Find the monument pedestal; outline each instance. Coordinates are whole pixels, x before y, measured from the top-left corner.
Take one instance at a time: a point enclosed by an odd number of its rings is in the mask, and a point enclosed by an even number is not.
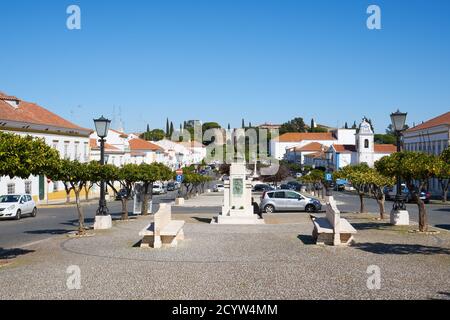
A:
[[[111,229],[112,227],[112,219],[110,215],[105,215],[107,216],[95,216],[94,230],[102,230]]]
[[[393,225],[405,226],[409,226],[409,214],[407,210],[392,210],[390,216],[390,223]]]
[[[224,200],[221,214],[213,219],[211,223],[224,224],[265,224],[264,219],[259,219],[258,215],[254,214],[252,202],[252,182],[246,179],[246,169],[244,161],[231,164],[229,180],[224,182]]]

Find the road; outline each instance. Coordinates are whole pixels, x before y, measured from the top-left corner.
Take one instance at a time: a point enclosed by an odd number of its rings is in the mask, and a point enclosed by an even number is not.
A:
[[[445,229],[450,230],[450,205],[434,204],[427,204],[426,207],[428,215],[428,221],[429,225]],[[339,209],[344,212],[359,212],[360,205],[358,196],[353,194],[341,192],[334,192],[334,196],[338,204]],[[375,199],[369,198],[365,198],[364,201],[367,212],[375,213],[379,213],[378,205]],[[416,204],[407,204],[407,209],[410,215],[411,220],[418,222],[418,209]],[[389,215],[393,202],[388,200],[385,204],[386,212]]]
[[[78,222],[77,212],[75,206],[62,206],[48,207],[39,209],[37,218],[25,217],[18,221],[14,220],[0,220],[0,248],[8,248],[24,246],[35,242],[44,240],[50,237],[67,233],[71,231],[77,230]],[[94,202],[89,204],[84,204],[85,221],[88,226],[93,225],[98,204]],[[158,210],[158,204],[162,202],[170,202],[175,200],[177,192],[170,192],[165,195],[158,196],[154,196],[154,211]],[[107,204],[113,219],[120,219],[121,213],[121,205],[120,201],[114,201]],[[181,207],[173,207],[173,213],[188,213],[190,209]],[[204,208],[196,208],[198,213],[208,212],[212,209]],[[129,201],[128,206],[129,212],[132,212],[133,201]]]

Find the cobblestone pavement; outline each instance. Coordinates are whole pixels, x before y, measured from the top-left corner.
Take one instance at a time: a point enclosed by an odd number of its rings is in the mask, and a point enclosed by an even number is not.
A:
[[[6,250],[0,254],[0,295],[5,299],[239,299],[448,299],[450,291],[450,233],[444,230],[436,235],[411,234],[406,227],[392,227],[369,216],[354,215],[347,217],[358,230],[355,245],[346,248],[315,246],[311,240],[312,223],[306,214],[275,214],[266,216],[267,225],[245,226],[209,225],[212,215],[180,214],[172,218],[186,220],[185,230],[186,240],[179,243],[178,248],[167,248],[160,250],[138,248],[138,231],[151,221],[151,217],[142,217],[128,222],[116,222],[113,229],[95,233],[93,237],[71,238],[63,235],[28,247]],[[368,268],[372,265],[379,266],[381,273],[381,290],[371,290],[367,289]],[[71,265],[79,266],[81,273],[81,290],[69,290],[66,284],[70,274],[66,270]],[[9,263],[5,265],[6,257]]]

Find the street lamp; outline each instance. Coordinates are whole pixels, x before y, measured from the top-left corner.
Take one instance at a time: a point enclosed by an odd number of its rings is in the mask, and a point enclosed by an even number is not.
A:
[[[398,110],[390,115],[392,124],[392,128],[395,134],[396,138],[397,152],[401,152],[401,137],[402,133],[405,129],[405,125],[406,121],[407,113],[403,113]],[[393,207],[393,211],[396,212],[402,210],[406,210],[405,202],[405,198],[402,194],[401,181],[401,177],[397,175],[397,186],[396,195]]]
[[[105,162],[105,138],[107,137],[111,122],[112,121],[103,117],[98,118],[94,120],[97,136],[101,139],[99,140],[100,144],[100,165],[104,166]],[[96,216],[108,216],[109,211],[106,205],[105,192],[105,181],[102,180],[100,183],[100,194],[99,207],[96,213]]]

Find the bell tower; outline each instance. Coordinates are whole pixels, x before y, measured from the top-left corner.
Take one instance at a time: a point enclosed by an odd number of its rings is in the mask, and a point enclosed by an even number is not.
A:
[[[364,118],[361,123],[359,127],[359,131],[356,136],[357,162],[358,164],[365,163],[370,167],[374,167],[374,133],[369,122]]]

